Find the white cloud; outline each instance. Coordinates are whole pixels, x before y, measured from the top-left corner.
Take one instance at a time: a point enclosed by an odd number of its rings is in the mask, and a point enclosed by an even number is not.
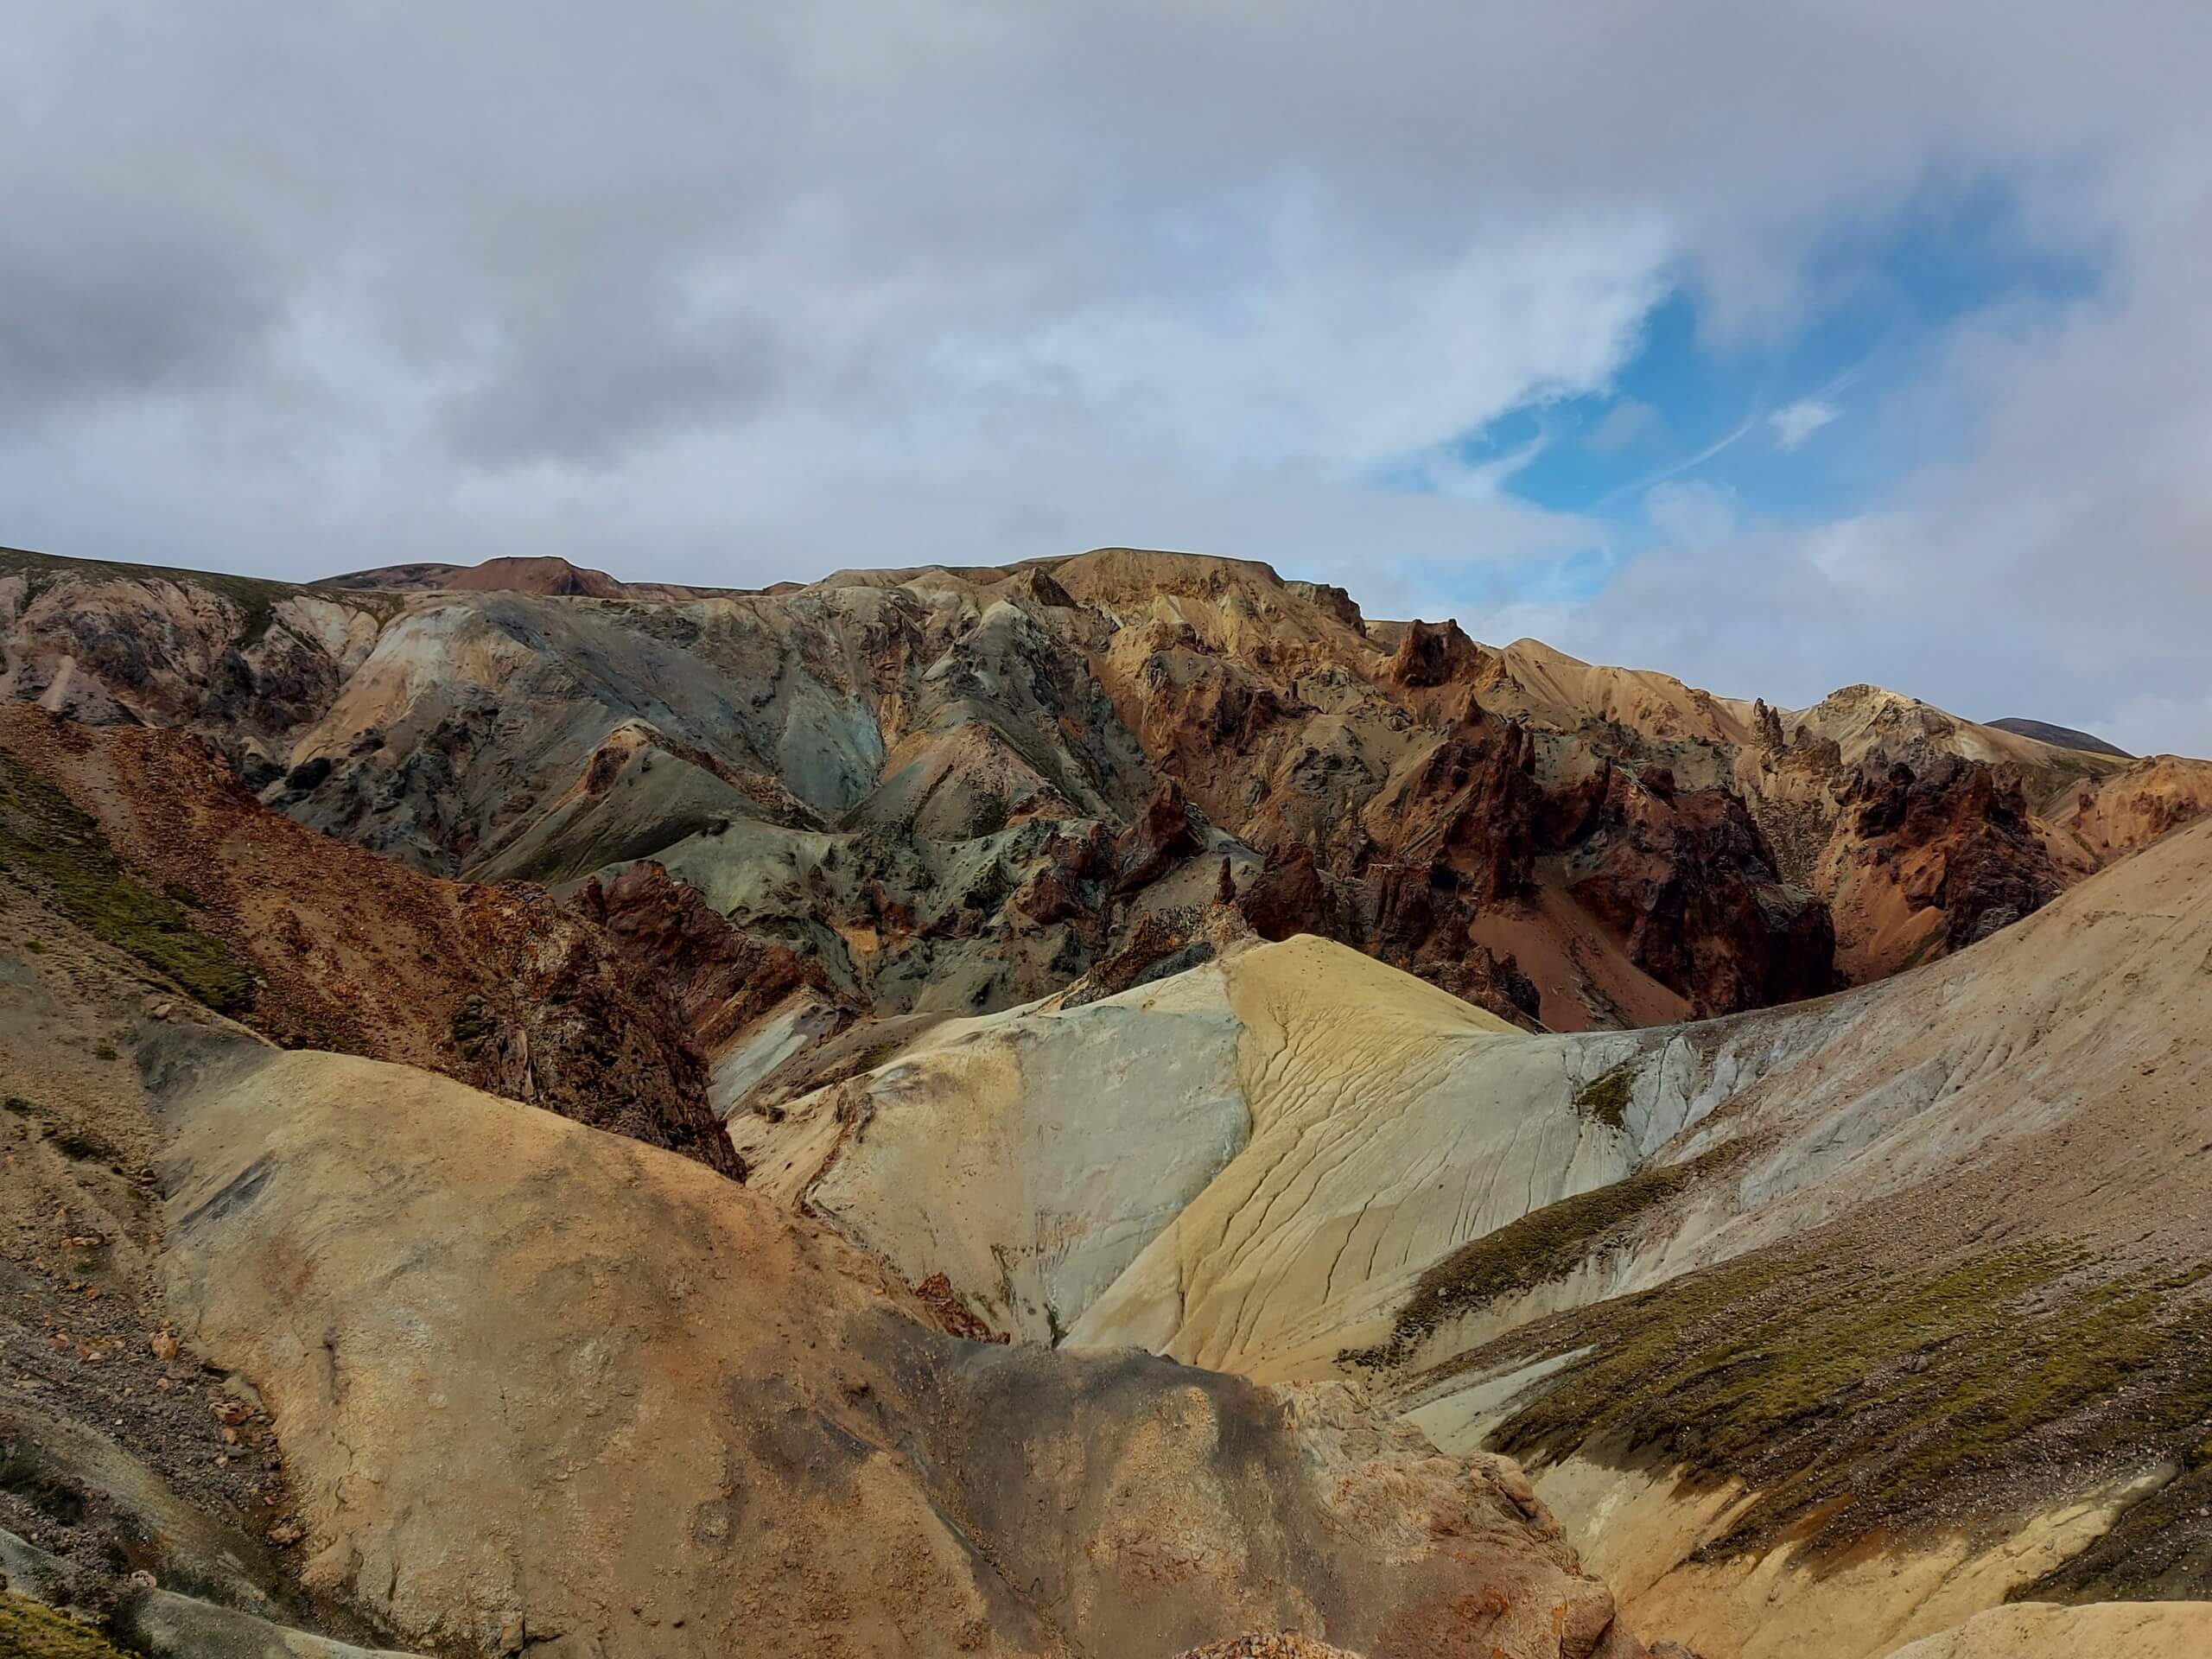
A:
[[[1567,556],[1605,540],[1600,528],[1511,502],[1489,474],[1445,468],[1427,498],[1368,485],[1504,410],[1611,385],[1656,296],[1690,284],[1717,349],[1791,339],[1845,239],[1948,188],[1997,179],[2016,195],[2027,234],[2101,270],[2096,295],[2053,317],[2005,317],[1961,331],[1910,399],[1851,398],[1853,432],[1897,470],[1836,524],[1774,525],[1643,476],[1656,537],[1586,606],[1541,601],[1568,647],[1798,701],[1852,679],[1888,679],[1967,713],[2199,706],[2212,586],[2212,319],[2196,275],[2212,264],[2211,120],[2196,66],[2212,58],[2212,7],[2184,0],[2098,10],[2042,0],[1745,9],[1722,0],[1542,8],[1394,0],[1378,17],[1321,1],[1141,0],[1092,9],[1002,0],[860,0],[849,7],[645,7],[620,26],[569,0],[494,0],[419,16],[349,0],[305,10],[256,0],[94,0],[18,10],[0,60],[0,542],[301,575],[395,559],[557,550],[629,574],[752,583],[847,563],[1005,558],[1116,540],[1219,548],[1345,582],[1376,612],[1465,608],[1469,568]],[[1834,410],[1835,383],[1726,435],[1802,443]]]
[[[1799,448],[1815,432],[1839,419],[1842,411],[1834,404],[1815,398],[1803,398],[1792,403],[1771,413],[1767,418],[1776,433],[1776,446],[1787,453]]]
[[[1645,519],[1671,543],[1688,549],[1723,543],[1737,535],[1740,524],[1739,504],[1732,493],[1719,486],[1693,480],[1660,482],[1645,492],[1642,503]]]

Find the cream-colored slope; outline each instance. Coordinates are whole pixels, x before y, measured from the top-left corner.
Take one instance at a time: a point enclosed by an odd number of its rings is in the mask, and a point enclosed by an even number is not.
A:
[[[803,1098],[774,1119],[742,1113],[729,1126],[758,1189],[810,1205],[913,1282],[940,1271],[982,1317],[1017,1334],[1093,1346],[1141,1345],[1187,1361],[1266,1377],[1332,1376],[1338,1350],[1378,1335],[1417,1273],[1440,1255],[1535,1208],[1626,1173],[1638,1142],[1577,1110],[1573,1090],[1614,1053],[1526,1035],[1460,1001],[1345,947],[1304,935],[1278,944],[1243,944],[1192,970],[1078,1007],[1058,999],[984,1019],[951,1021],[872,1072]]]
[[[1736,1141],[1742,1154],[1646,1219],[1634,1249],[1608,1249],[1522,1301],[1479,1308],[1430,1335],[1408,1363],[1448,1356],[1535,1314],[1637,1290],[1753,1249],[2086,1122],[2108,1126],[2141,1112],[2133,1142],[2098,1146],[2132,1162],[2171,1142],[2171,1160],[2119,1182],[2087,1179],[2076,1219],[2119,1227],[2180,1178],[2193,1098],[2172,1065],[2177,1033],[2212,1027],[2212,984],[2187,957],[2212,901],[2212,825],[2184,831],[1973,950],[1885,985],[1784,1009],[1637,1033],[1527,1036],[1359,953],[1310,938],[1233,950],[1205,968],[1079,1008],[1057,1001],[944,1027],[929,1045],[795,1104],[780,1121],[741,1115],[731,1127],[760,1185],[813,1205],[912,1281],[940,1270],[987,1317],[1016,1332],[1104,1346],[1125,1343],[1262,1376],[1330,1375],[1338,1353],[1384,1336],[1420,1274],[1458,1248],[1554,1201]],[[1577,1096],[1618,1070],[1615,1122]],[[1439,1385],[1438,1406],[1479,1377]]]
[[[1689,1026],[1553,1040],[1620,1063],[1625,1124],[1640,1153],[1673,1165],[1732,1142],[1744,1149],[1726,1168],[1641,1221],[1633,1248],[1596,1250],[1581,1270],[1522,1306],[1490,1305],[1430,1336],[1406,1363],[1408,1375],[1535,1314],[1640,1290],[1811,1230],[1874,1202],[1970,1175],[1985,1185],[2024,1159],[2040,1197],[2035,1206],[1996,1209],[1991,1236],[2061,1224],[2075,1237],[2108,1236],[2192,1259],[2204,1249],[2212,1179],[2197,1174],[2212,1081],[2212,975],[2203,971],[2204,940],[2212,935],[2212,821],[2186,828],[2085,881],[2042,912],[1953,957],[1844,995]],[[1488,1388],[1478,1373],[1424,1384],[1415,1405],[1437,1405],[1457,1390]],[[1602,1069],[1592,1057],[1574,1068],[1580,1076]]]
[[[1072,1342],[1099,1346],[1135,1343],[1190,1362],[1266,1376],[1328,1375],[1340,1349],[1366,1338],[1428,1261],[1547,1202],[1625,1173],[1625,1148],[1618,1137],[1578,1116],[1563,1089],[1548,1089],[1549,1109],[1523,1110],[1531,1077],[1560,1077],[1554,1046],[1359,953],[1306,936],[1230,957],[1224,969],[1229,1001],[1241,1027],[1237,1065],[1252,1123],[1249,1141],[1072,1328]]]
[[[1245,1629],[1323,1631],[1378,1659],[1470,1650],[1555,1659],[1568,1630],[1591,1659],[1637,1659],[1642,1651],[1504,1465],[1439,1459],[1414,1431],[1368,1417],[1342,1385],[1280,1391],[1133,1354],[1088,1356],[964,1343],[938,1334],[864,1256],[695,1164],[402,1067],[177,1039],[146,1058],[162,1090],[169,1294],[182,1335],[251,1378],[272,1413],[293,1483],[306,1577],[426,1647],[587,1656],[1081,1655],[1147,1659]]]
[[[2058,1249],[2091,1282],[2158,1282],[2183,1296],[2212,1250],[2212,1173],[2202,1154],[2212,1128],[2211,823],[2198,823],[2094,876],[2031,918],[1952,958],[1844,998],[1629,1039],[1625,1121],[1688,1124],[1658,1154],[1674,1166],[1727,1145],[1736,1154],[1678,1194],[1547,1262],[1534,1288],[1471,1307],[1416,1343],[1390,1397],[1449,1451],[1475,1452],[1513,1414],[1614,1354],[1615,1332],[1645,1317],[1682,1335],[1617,1381],[1628,1411],[1648,1387],[1658,1402],[1700,1372],[1691,1358],[1731,1328],[1699,1324],[1693,1271],[1721,1263],[1774,1264],[1783,1282],[1829,1268],[1861,1275],[1857,1305],[1872,1307],[1945,1267],[2012,1252]],[[1933,1512],[1807,1561],[1788,1534],[1746,1548],[1738,1530],[1764,1491],[1650,1466],[1602,1434],[1535,1473],[1537,1486],[1643,1629],[1668,1630],[1714,1659],[1777,1659],[1807,1651],[1859,1659],[1942,1629],[2024,1590],[2096,1542],[2092,1585],[2134,1582],[2127,1555],[2154,1542],[2160,1505],[2194,1513],[2181,1471],[2202,1434],[2181,1396],[2170,1422],[2158,1372],[2118,1351],[2180,1312],[2152,1297],[2137,1325],[2062,1328],[2069,1359],[2114,1378],[2039,1419],[2030,1391],[2008,1400],[2012,1436],[1982,1464],[1949,1464],[1941,1418],[1837,1445],[1854,1491],[1908,1505],[1937,1478],[1949,1482]],[[1730,1314],[1753,1356],[1789,1353],[1792,1296]],[[1919,1347],[1952,1364],[2021,1365],[1925,1314]],[[1868,1351],[1864,1363],[1890,1376],[1910,1358]],[[1808,1421],[1843,1421],[1846,1413],[1816,1395]]]
[[[817,1161],[835,1147],[826,1210],[911,1279],[941,1268],[973,1295],[1014,1256],[1017,1283],[1047,1283],[1072,1345],[1132,1344],[1264,1377],[1326,1374],[1338,1351],[1384,1336],[1422,1271],[1520,1216],[1650,1166],[1683,1165],[1726,1146],[1732,1154],[1524,1291],[1450,1319],[1414,1345],[1395,1402],[1449,1452],[1478,1452],[1490,1429],[1575,1356],[1506,1351],[1503,1365],[1420,1373],[1540,1317],[1641,1291],[1838,1226],[1834,1245],[1876,1274],[2044,1238],[2160,1264],[2206,1260],[2212,1178],[2201,1157],[2212,1069],[2201,1034],[2212,1027],[2212,823],[2180,830],[1983,944],[1898,980],[1811,1004],[1658,1031],[1563,1037],[1510,1033],[1369,959],[1311,938],[1229,952],[1217,963],[1084,1009],[1038,1008],[945,1029],[938,1042],[817,1102]],[[1919,1534],[1835,1561],[1800,1562],[1795,1545],[1703,1556],[1757,1494],[1576,1456],[1541,1472],[1538,1488],[1624,1592],[1638,1628],[1682,1637],[1716,1659],[1775,1659],[1809,1650],[1866,1659],[2002,1600],[2103,1535],[2140,1470],[2122,1458],[1977,1511],[1973,1532]],[[1095,1281],[1115,1252],[1130,1260],[1087,1308],[1059,1251]],[[1205,1102],[1173,1082],[1171,1059],[1205,1077]],[[1224,1132],[1236,1104],[1249,1116],[1242,1143]]]
[[[950,1021],[873,1074],[802,1097],[775,1123],[749,1113],[732,1119],[729,1129],[760,1191],[807,1204],[884,1258],[910,1283],[939,1272],[987,1322],[1025,1339],[1054,1341],[1247,1141],[1249,1121],[1236,1064],[1239,1028],[1225,993],[1223,966],[1212,963],[1158,983],[1071,1009],[1048,1003],[983,1019]]]
[[[2024,1604],[1986,1611],[1955,1629],[1917,1640],[1895,1651],[1888,1659],[2197,1659],[2212,1651],[2212,1604],[2198,1602],[2062,1605]]]

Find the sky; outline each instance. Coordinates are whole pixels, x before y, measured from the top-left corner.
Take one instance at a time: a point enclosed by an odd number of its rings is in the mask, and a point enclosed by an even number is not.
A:
[[[1520,637],[1793,707],[1871,680],[1977,719],[2019,715],[2089,728],[2136,751],[2212,751],[2212,10],[2199,0],[1812,4],[1250,0],[826,0],[822,5],[473,0],[471,4],[12,3],[0,51],[0,544],[300,579],[388,563],[553,553],[629,576],[750,586],[849,566],[1003,561],[1118,543],[1221,552],[1347,587],[1372,616],[1453,615],[1479,639]]]

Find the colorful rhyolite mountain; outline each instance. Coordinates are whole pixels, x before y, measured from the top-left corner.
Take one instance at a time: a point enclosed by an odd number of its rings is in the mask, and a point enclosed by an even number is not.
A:
[[[753,594],[627,583],[547,558],[395,568],[306,586],[0,553],[0,1632],[172,1655],[911,1653],[1598,1656],[2181,1656],[2212,1639],[2212,766],[2099,753],[2056,728],[1980,726],[1866,686],[1790,711],[1429,624],[1368,622],[1345,594],[1231,561],[1110,550],[1001,569],[860,571]]]

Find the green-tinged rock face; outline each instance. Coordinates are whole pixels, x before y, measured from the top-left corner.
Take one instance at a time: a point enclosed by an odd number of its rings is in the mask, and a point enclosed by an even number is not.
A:
[[[1701,1273],[1550,1328],[1547,1347],[1595,1343],[1597,1350],[1505,1423],[1494,1437],[1501,1450],[1552,1461],[1596,1440],[1652,1450],[1698,1468],[1738,1475],[1764,1493],[1731,1536],[1711,1547],[1720,1554],[1771,1540],[1784,1525],[1821,1510],[1825,1537],[2002,1510],[2006,1493],[2031,1485],[2039,1470],[2107,1465],[2114,1474],[2200,1460],[2212,1425],[2212,1305],[2196,1288],[2203,1272],[2165,1277],[2113,1268],[2058,1243],[1990,1252],[1921,1276],[1885,1274],[1796,1250],[1765,1252]]]
[[[0,750],[0,868],[29,879],[43,889],[67,918],[104,943],[120,948],[175,982],[189,995],[220,1012],[237,1014],[251,1007],[256,988],[251,973],[223,941],[193,926],[185,904],[138,880],[124,869],[96,820],[78,808],[60,791],[6,750]]]

